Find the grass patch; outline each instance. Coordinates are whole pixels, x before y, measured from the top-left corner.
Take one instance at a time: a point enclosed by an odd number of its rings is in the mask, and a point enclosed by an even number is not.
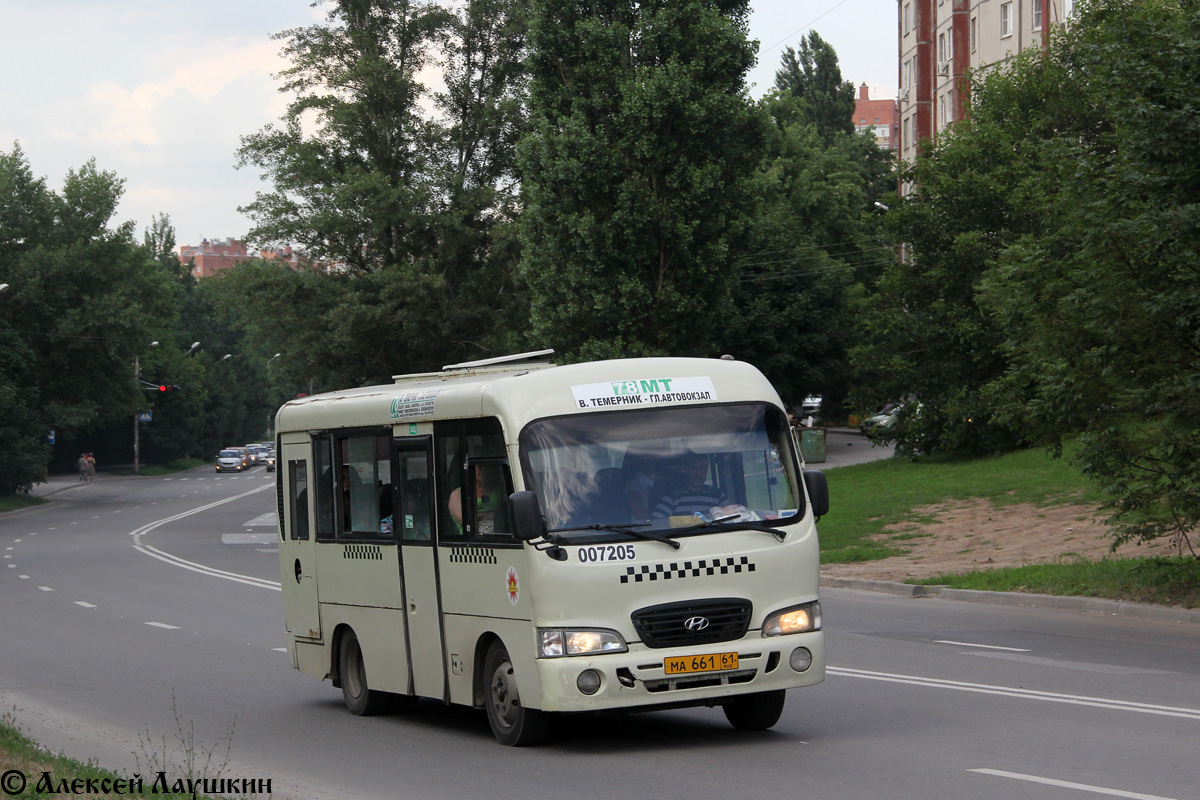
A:
[[[912,509],[939,503],[983,498],[999,506],[1020,503],[1043,505],[1067,502],[1097,503],[1104,499],[1067,457],[1056,459],[1044,450],[1027,450],[990,457],[958,460],[916,460],[890,459],[832,469],[826,473],[831,497],[831,512],[820,521],[822,563],[843,563],[876,559],[902,554],[898,549],[873,541],[871,537],[884,532],[888,525],[928,521],[928,515],[915,513]]]
[[[153,464],[140,466],[138,474],[152,477],[169,475],[207,465],[211,465],[211,460],[189,458],[191,459],[179,459],[164,465]],[[132,469],[127,468],[108,471],[109,474],[122,475],[134,475]]]
[[[11,494],[9,495],[0,495],[0,513],[9,512],[40,505],[47,503],[48,501],[44,499],[22,494]]]
[[[952,588],[1009,592],[1023,592],[1064,596],[1092,597],[1195,608],[1200,607],[1200,560],[1189,557],[1164,558],[1108,559],[1096,562],[1080,560],[972,572],[960,575],[943,575],[908,582],[929,585],[945,585]]]
[[[151,791],[155,775],[142,775],[142,791],[137,793],[110,791],[114,788],[125,788],[132,783],[132,776],[119,774],[99,768],[95,763],[86,763],[44,750],[20,731],[12,712],[6,712],[0,719],[0,775],[4,776],[4,784],[0,789],[5,796],[23,800],[57,797],[64,794],[71,797],[96,798],[127,798],[154,797],[180,800],[206,797],[189,793],[163,793]],[[89,780],[92,787],[99,789],[108,781],[109,792],[97,791],[74,791],[74,785],[86,790]],[[49,781],[50,791],[38,791],[39,781]]]

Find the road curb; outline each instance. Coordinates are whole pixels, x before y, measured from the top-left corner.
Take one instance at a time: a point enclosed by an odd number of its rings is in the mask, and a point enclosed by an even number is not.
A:
[[[941,599],[997,605],[1024,606],[1080,611],[1124,618],[1164,622],[1200,624],[1200,609],[1178,608],[1087,597],[1059,596],[1029,593],[955,589],[942,585],[919,585],[867,579],[821,576],[821,587],[855,589],[913,598],[937,597]]]

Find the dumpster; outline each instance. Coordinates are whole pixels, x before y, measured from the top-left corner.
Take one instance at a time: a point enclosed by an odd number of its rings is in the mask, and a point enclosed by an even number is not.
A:
[[[826,428],[802,428],[800,439],[801,453],[805,463],[820,463],[826,461]]]

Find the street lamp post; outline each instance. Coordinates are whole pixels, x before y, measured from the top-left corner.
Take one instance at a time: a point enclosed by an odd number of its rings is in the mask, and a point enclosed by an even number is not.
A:
[[[135,475],[139,474],[140,467],[139,460],[139,450],[140,446],[139,442],[140,426],[140,411],[135,411],[133,422],[133,450],[134,454],[133,469]],[[142,395],[140,379],[140,367],[139,356],[135,355],[134,371],[135,383],[139,396]],[[158,341],[151,341],[150,348],[159,345]]]

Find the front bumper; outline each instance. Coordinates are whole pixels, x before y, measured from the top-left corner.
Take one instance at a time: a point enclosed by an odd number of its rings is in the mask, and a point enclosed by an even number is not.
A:
[[[541,710],[567,712],[664,705],[711,705],[731,696],[811,685],[822,682],[825,676],[825,651],[822,631],[765,638],[753,631],[743,639],[694,647],[652,649],[640,644],[631,644],[629,652],[582,657],[544,658],[536,661],[542,688]],[[702,672],[668,677],[664,671],[664,658],[738,652],[738,669],[721,672]],[[579,674],[592,669],[600,675],[600,688],[591,695],[584,694],[577,685]],[[792,669],[790,655],[801,646],[811,652],[811,665],[803,671]]]

